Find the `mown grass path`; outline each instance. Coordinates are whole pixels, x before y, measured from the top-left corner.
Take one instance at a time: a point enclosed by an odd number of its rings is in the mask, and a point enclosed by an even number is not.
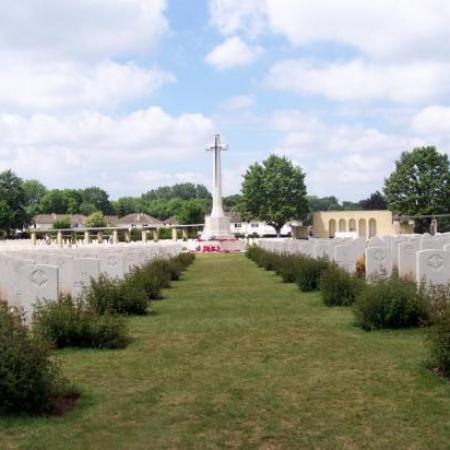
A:
[[[232,448],[292,449],[307,448],[445,449],[450,447],[450,384],[429,372],[424,365],[426,354],[421,330],[365,333],[354,326],[349,308],[325,308],[316,294],[302,294],[296,286],[283,284],[275,275],[259,269],[242,255],[199,256],[180,282],[167,292],[167,298],[155,304],[155,314],[129,320],[134,341],[126,350],[112,351],[67,350],[58,353],[66,375],[84,389],[83,396],[76,409],[63,418],[19,419],[0,419],[0,449],[199,449]]]

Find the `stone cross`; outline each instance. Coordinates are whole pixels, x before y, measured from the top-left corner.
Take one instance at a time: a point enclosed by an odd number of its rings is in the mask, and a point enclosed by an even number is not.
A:
[[[221,165],[221,151],[225,151],[229,148],[221,142],[220,134],[215,134],[214,145],[211,146],[206,150],[214,152],[213,157],[213,205],[211,215],[211,217],[223,217],[224,213],[222,203],[222,188]]]

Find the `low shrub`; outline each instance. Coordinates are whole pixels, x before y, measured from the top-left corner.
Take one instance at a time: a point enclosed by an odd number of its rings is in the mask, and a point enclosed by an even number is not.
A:
[[[20,312],[7,307],[4,303],[0,303],[0,414],[14,414],[18,413],[41,414],[47,414],[58,413],[58,402],[68,391],[67,382],[64,378],[58,365],[50,354],[49,347],[45,341],[31,333],[26,325]]]
[[[355,275],[349,273],[335,263],[331,263],[322,274],[320,280],[320,292],[323,303],[328,306],[348,306],[353,304],[357,295],[361,290],[364,284],[364,282]]]
[[[180,253],[177,257],[173,258],[177,263],[179,263],[182,268],[183,271],[187,269],[195,260],[195,256],[194,254],[189,252],[184,252],[186,253]]]
[[[99,314],[111,313],[144,315],[147,311],[148,303],[148,297],[146,292],[142,286],[133,282],[133,278],[127,277],[123,280],[113,279],[102,273],[97,280],[92,280],[90,286],[85,292],[86,301],[90,308]]]
[[[153,279],[159,284],[160,288],[170,288],[172,279],[174,281],[180,279],[181,272],[179,266],[173,264],[168,260],[156,260],[143,267],[144,272],[148,274],[152,274]]]
[[[282,278],[283,282],[290,283],[294,283],[298,277],[299,273],[302,269],[302,265],[304,261],[304,257],[297,255],[286,255],[278,261],[277,274]]]
[[[248,246],[246,252],[246,257],[251,260],[257,263],[259,257],[262,251],[262,249],[258,246],[253,244],[253,245]]]
[[[116,315],[105,313],[101,315],[80,300],[75,301],[69,296],[62,296],[59,302],[41,302],[36,305],[33,317],[33,328],[36,334],[40,336],[57,348],[72,347],[84,347],[108,349],[125,348],[129,342],[128,330],[124,319]]]
[[[303,257],[300,269],[297,275],[296,282],[301,290],[304,292],[314,291],[319,289],[321,274],[328,268],[329,264],[328,260],[324,259],[317,259],[310,257]]]
[[[438,368],[444,376],[450,377],[450,285],[446,286],[433,286],[427,289],[426,292],[428,318],[427,337],[427,343],[431,353],[431,362],[434,368]]]
[[[359,293],[356,298],[354,305],[354,311],[357,322],[363,329],[368,330],[387,328],[393,329],[411,327],[417,326],[427,315],[424,297],[422,291],[417,289],[416,283],[393,276],[387,279],[381,279],[371,284],[367,284]]]
[[[136,286],[139,286],[145,291],[147,300],[158,300],[162,298],[161,289],[164,283],[166,282],[170,283],[170,280],[161,282],[161,274],[156,272],[149,269],[150,265],[142,267],[134,267],[131,271],[126,277],[127,282]],[[165,278],[169,278],[168,277],[167,273]]]

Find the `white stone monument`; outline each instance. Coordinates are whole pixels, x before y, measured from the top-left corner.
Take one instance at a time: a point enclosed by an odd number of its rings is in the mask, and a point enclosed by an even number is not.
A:
[[[202,240],[214,240],[231,239],[234,237],[230,232],[230,219],[224,214],[222,203],[222,187],[221,164],[221,152],[227,150],[227,146],[221,143],[220,134],[216,134],[214,138],[214,145],[210,146],[207,150],[213,152],[213,207],[210,215],[205,218],[205,227],[202,234]]]

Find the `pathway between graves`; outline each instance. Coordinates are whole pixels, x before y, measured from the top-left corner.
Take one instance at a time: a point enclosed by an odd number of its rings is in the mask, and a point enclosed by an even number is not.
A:
[[[59,421],[37,421],[0,428],[0,448],[65,448],[69,441],[71,449],[107,449],[299,448],[447,448],[450,433],[448,385],[425,369],[422,364],[425,354],[422,334],[419,330],[367,333],[354,327],[350,308],[328,308],[323,306],[317,293],[304,294],[293,284],[283,284],[276,275],[258,268],[242,254],[227,255],[200,255],[179,282],[166,292],[166,299],[155,303],[153,314],[129,320],[134,341],[127,349],[119,351],[67,351],[60,354],[67,376],[82,386],[85,392],[78,410]]]

